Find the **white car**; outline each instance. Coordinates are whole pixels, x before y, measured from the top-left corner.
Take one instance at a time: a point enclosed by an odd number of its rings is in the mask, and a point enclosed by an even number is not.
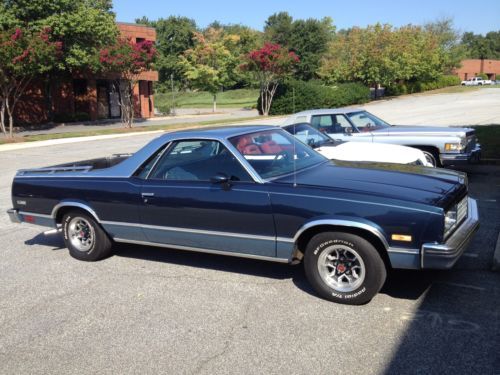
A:
[[[432,162],[427,159],[425,154],[419,149],[398,145],[379,143],[353,142],[344,142],[339,140],[335,140],[315,129],[307,123],[299,123],[301,124],[283,125],[283,129],[295,136],[302,142],[307,144],[324,156],[330,159],[346,161],[367,162],[392,163],[417,165],[433,167]]]
[[[463,86],[476,86],[489,85],[493,84],[491,80],[486,80],[480,77],[476,77],[466,80],[462,81],[461,84]]]

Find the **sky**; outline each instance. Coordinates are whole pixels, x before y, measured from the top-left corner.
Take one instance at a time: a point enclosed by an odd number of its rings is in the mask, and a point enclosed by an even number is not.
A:
[[[245,1],[229,0],[179,0],[175,1],[161,0],[113,0],[117,20],[123,22],[132,22],[143,15],[151,19],[166,18],[171,15],[188,17],[194,19],[199,27],[205,27],[215,19],[225,24],[243,24],[262,31],[266,19],[275,12],[286,11],[295,19],[331,17],[335,26],[340,29],[356,26],[362,27],[379,22],[399,26],[409,24],[421,24],[443,18],[453,18],[455,27],[462,32],[469,31],[479,34],[500,30],[500,0],[479,0],[475,1],[455,0],[353,0],[249,0]]]

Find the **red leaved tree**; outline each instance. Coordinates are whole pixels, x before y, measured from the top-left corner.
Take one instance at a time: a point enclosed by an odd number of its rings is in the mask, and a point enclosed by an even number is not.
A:
[[[130,39],[119,38],[114,45],[101,50],[99,58],[102,69],[106,72],[117,77],[114,83],[114,88],[119,94],[119,103],[121,110],[121,120],[124,126],[131,128],[134,117],[134,99],[133,95],[134,89],[138,83],[141,73],[152,69],[157,56],[157,52],[153,42],[147,40],[135,43]]]
[[[262,48],[252,51],[246,55],[246,62],[240,67],[243,69],[253,73],[256,79],[260,84],[261,110],[262,114],[266,116],[269,114],[273,98],[279,83],[292,74],[295,66],[299,61],[299,57],[293,52],[277,44],[266,42]]]
[[[51,40],[51,28],[45,28],[38,32],[29,32],[18,28],[14,30],[0,31],[0,128],[3,133],[9,137],[13,137],[14,117],[14,111],[17,103],[26,90],[28,86],[36,76],[51,71],[61,54],[62,48],[61,42]],[[8,117],[8,130],[5,122],[6,116]]]

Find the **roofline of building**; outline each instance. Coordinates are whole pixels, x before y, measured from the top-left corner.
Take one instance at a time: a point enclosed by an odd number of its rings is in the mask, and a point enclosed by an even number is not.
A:
[[[154,30],[157,30],[154,27],[148,26],[141,24],[134,23],[128,22],[123,22],[117,21],[116,24],[121,25],[135,26],[138,27],[146,28]]]

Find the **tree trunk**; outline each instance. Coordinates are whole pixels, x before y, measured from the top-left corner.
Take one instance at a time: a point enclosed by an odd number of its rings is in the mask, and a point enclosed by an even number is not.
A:
[[[0,109],[0,128],[4,135],[7,136],[7,133],[5,125],[5,100],[2,99],[2,103]]]
[[[216,102],[216,95],[218,94],[214,93],[213,96],[213,112],[216,112],[217,107]]]

